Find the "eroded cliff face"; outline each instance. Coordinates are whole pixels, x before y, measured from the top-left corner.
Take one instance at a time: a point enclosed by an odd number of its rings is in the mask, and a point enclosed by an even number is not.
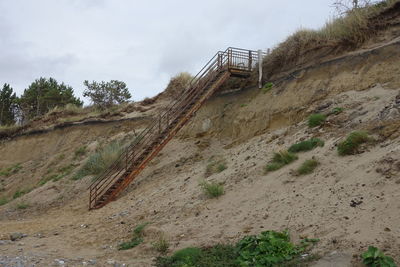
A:
[[[193,137],[198,136],[210,136],[229,139],[233,142],[241,142],[259,134],[274,130],[298,123],[317,108],[321,101],[328,100],[341,93],[352,90],[360,91],[372,88],[378,84],[382,84],[386,88],[400,88],[400,56],[399,52],[400,46],[400,38],[388,44],[371,49],[367,49],[321,63],[317,63],[307,68],[295,71],[289,74],[283,79],[279,79],[273,88],[268,92],[252,87],[227,94],[214,96],[197,114],[188,125],[182,130],[181,135]]]

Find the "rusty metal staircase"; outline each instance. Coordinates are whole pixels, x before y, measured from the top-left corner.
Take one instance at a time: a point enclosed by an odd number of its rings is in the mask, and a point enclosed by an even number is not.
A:
[[[116,198],[119,193],[126,188],[145,167],[159,152],[177,133],[214,92],[231,76],[240,77],[248,77],[259,61],[259,53],[255,51],[233,48],[228,48],[224,52],[220,51],[210,60],[192,80],[186,90],[182,92],[181,96],[168,106],[165,111],[155,118],[146,129],[142,131],[111,166],[95,181],[89,187],[90,192],[89,209],[95,209],[100,208]]]

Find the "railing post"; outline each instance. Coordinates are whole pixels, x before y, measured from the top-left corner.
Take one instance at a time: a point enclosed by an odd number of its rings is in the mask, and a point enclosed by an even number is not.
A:
[[[263,74],[262,71],[263,59],[262,54],[262,50],[258,50],[258,57],[259,73],[259,89],[263,88],[262,87],[262,78]]]
[[[232,56],[232,51],[230,47],[228,50],[228,70],[229,70],[231,66]]]
[[[222,67],[222,56],[220,52],[218,52],[218,69],[221,69]]]
[[[248,67],[248,71],[251,71],[252,67],[252,52],[250,49],[249,54]]]

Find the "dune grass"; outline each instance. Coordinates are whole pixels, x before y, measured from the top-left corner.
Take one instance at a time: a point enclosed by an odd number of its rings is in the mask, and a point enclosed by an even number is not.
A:
[[[378,3],[351,10],[340,16],[339,15],[327,21],[325,25],[319,29],[315,30],[302,28],[295,32],[284,41],[272,49],[271,53],[265,57],[263,68],[267,77],[282,70],[286,67],[295,65],[299,61],[309,52],[312,52],[320,48],[335,50],[334,52],[350,50],[359,47],[366,41],[377,33],[382,26],[379,20],[374,19],[379,13],[393,6],[399,0],[386,0]]]
[[[360,146],[362,144],[372,141],[372,139],[368,134],[367,132],[361,131],[355,131],[351,133],[350,133],[345,140],[339,143],[337,148],[338,150],[339,155],[343,156],[348,155],[352,155],[357,153]]]
[[[327,117],[323,114],[311,114],[308,118],[308,126],[311,128],[316,127],[322,125],[325,121]]]
[[[304,141],[302,141],[292,145],[288,150],[289,152],[293,153],[304,152],[309,151],[319,146],[319,147],[323,147],[325,142],[318,138],[311,138],[311,139]]]
[[[124,151],[124,145],[120,142],[115,141],[99,149],[89,157],[81,169],[74,175],[73,180],[78,180],[88,175],[95,175],[95,179],[112,165],[119,157]]]
[[[223,185],[219,184],[220,183],[213,182],[201,181],[200,184],[199,184],[205,194],[210,198],[217,198],[222,195],[224,194],[224,189]]]
[[[270,163],[266,165],[265,170],[267,172],[275,171],[283,167],[284,166],[289,164],[298,159],[298,156],[290,152],[286,151],[281,151],[279,152],[275,152],[273,157]]]
[[[304,175],[312,173],[319,164],[320,163],[316,160],[314,159],[310,159],[305,161],[304,161],[300,167],[296,171],[298,175]]]

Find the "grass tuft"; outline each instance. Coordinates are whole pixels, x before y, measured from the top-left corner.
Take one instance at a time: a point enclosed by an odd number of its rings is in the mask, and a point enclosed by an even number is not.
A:
[[[312,173],[314,170],[319,164],[319,162],[318,161],[314,159],[309,159],[311,160],[306,160],[297,170],[297,174],[302,175],[304,175]]]
[[[222,195],[224,194],[224,189],[223,185],[219,184],[220,183],[212,182],[202,181],[201,180],[200,185],[204,193],[210,198],[217,198]]]
[[[223,159],[218,159],[214,156],[209,159],[209,162],[206,168],[205,176],[207,177],[213,174],[222,172],[223,171],[227,169],[226,161]]]
[[[124,242],[118,245],[118,250],[127,250],[135,247],[142,243],[144,241],[142,233],[144,229],[149,223],[147,222],[134,227],[136,228],[133,231],[133,236],[131,240],[127,242]]]
[[[4,198],[0,198],[0,206],[7,204],[9,201],[7,198],[3,197]]]
[[[91,155],[89,157],[83,167],[73,176],[72,180],[78,180],[88,175],[96,175],[95,179],[101,174],[109,168],[119,157],[123,151],[123,145],[119,142],[112,142]]]
[[[325,142],[318,138],[311,138],[311,139],[297,143],[291,146],[290,147],[288,150],[289,152],[293,153],[309,151],[319,146],[319,147],[323,147]]]
[[[169,243],[164,236],[160,236],[157,241],[153,242],[152,245],[153,249],[157,250],[156,251],[161,253],[164,254],[168,251],[169,247]]]
[[[326,118],[326,115],[322,114],[311,114],[308,119],[308,126],[311,128],[316,127],[321,125],[325,122]]]
[[[275,152],[273,157],[270,163],[266,165],[265,170],[266,172],[275,171],[279,169],[288,164],[289,164],[298,159],[297,155],[287,151],[282,151],[278,152]]]
[[[346,139],[338,144],[338,151],[339,155],[343,156],[346,155],[352,155],[357,153],[359,148],[361,144],[366,143],[371,141],[372,139],[373,138],[369,137],[368,133],[363,131],[354,131],[348,135]]]

